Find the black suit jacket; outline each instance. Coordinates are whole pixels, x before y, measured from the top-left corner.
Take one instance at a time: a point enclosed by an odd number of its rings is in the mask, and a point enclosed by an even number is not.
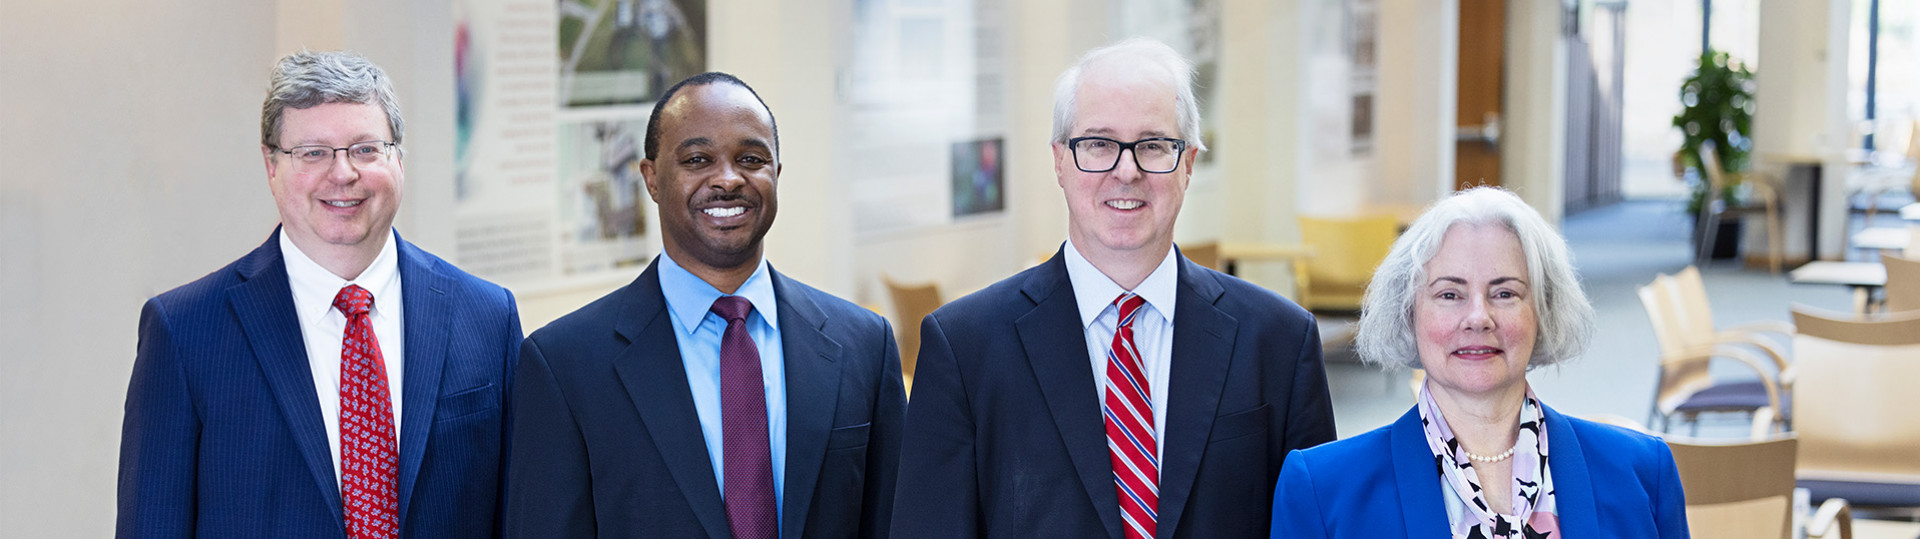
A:
[[[905,436],[893,531],[901,537],[1122,537],[1117,494],[1084,332],[1062,254],[1051,260],[942,307],[924,320],[914,399]],[[1264,537],[1268,533],[1273,489],[1286,453],[1336,438],[1317,330],[1311,315],[1290,301],[1244,281],[1205,268],[1180,257],[1156,537]]]
[[[635,281],[533,333],[524,343],[513,415],[515,427],[507,499],[506,536],[531,538],[610,537],[731,537],[658,275],[658,260]],[[772,271],[786,368],[788,429],[782,537],[885,537],[891,512],[905,400],[896,345],[884,318]]]
[[[308,358],[276,232],[264,244],[227,267],[146,301],[141,317],[139,347],[128,391],[120,454],[117,529],[119,537],[340,537],[345,534],[341,496],[309,363],[329,358]],[[522,332],[514,299],[507,290],[468,274],[395,236],[405,315],[398,486],[399,520],[403,537],[494,538],[506,455],[506,408]]]

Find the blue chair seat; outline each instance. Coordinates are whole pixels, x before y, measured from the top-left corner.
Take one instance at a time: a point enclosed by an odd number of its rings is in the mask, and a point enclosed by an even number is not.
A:
[[[1920,507],[1920,484],[1892,483],[1803,479],[1795,482],[1799,488],[1806,488],[1810,491],[1812,504],[1817,505],[1830,498],[1842,498],[1847,500],[1850,505],[1860,507]]]
[[[1717,384],[1695,393],[1675,408],[1675,413],[1684,414],[1692,414],[1704,412],[1752,411],[1769,405],[1764,381],[1749,381]],[[1789,418],[1792,410],[1790,394],[1782,392],[1780,396],[1780,405],[1779,416],[1784,419]]]

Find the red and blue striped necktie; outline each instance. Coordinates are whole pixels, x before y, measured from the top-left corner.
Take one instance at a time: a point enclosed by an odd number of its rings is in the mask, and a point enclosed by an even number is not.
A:
[[[1158,486],[1159,466],[1152,397],[1142,358],[1135,346],[1132,324],[1145,300],[1131,292],[1123,294],[1113,302],[1119,307],[1119,318],[1108,355],[1103,412],[1107,439],[1123,523],[1124,535],[1127,539],[1153,538],[1157,525]]]

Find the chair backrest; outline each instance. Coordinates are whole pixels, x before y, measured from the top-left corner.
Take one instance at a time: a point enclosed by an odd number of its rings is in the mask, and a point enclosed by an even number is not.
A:
[[[1708,197],[1717,197],[1729,182],[1722,168],[1715,143],[1709,141],[1705,141],[1700,144],[1698,151],[1701,162],[1701,169],[1707,180],[1710,188],[1708,192]]]
[[[1309,290],[1296,291],[1309,300],[1301,302],[1310,308],[1332,306],[1356,309],[1374,270],[1386,257],[1398,235],[1398,219],[1390,213],[1345,217],[1302,216],[1298,218],[1303,243],[1313,250],[1314,256],[1295,262],[1303,273]]]
[[[1697,539],[1785,538],[1790,536],[1792,497],[1795,486],[1796,441],[1792,436],[1777,439],[1744,443],[1714,444],[1668,440],[1686,497],[1687,517],[1690,534]]]
[[[943,304],[938,287],[936,283],[914,284],[902,284],[883,274],[882,279],[888,291],[895,316],[902,371],[903,375],[911,379],[917,364],[917,355],[920,344],[920,328],[922,320]]]
[[[1701,274],[1696,266],[1690,265],[1674,275],[1665,285],[1670,291],[1677,317],[1676,322],[1681,332],[1679,336],[1684,344],[1691,346],[1706,345],[1712,344],[1716,339],[1716,328],[1713,318],[1710,300]]]
[[[1672,276],[1659,274],[1652,283],[1638,288],[1638,293],[1653,329],[1660,350],[1662,370],[1655,396],[1656,406],[1663,411],[1670,411],[1690,395],[1714,383],[1707,364],[1703,362],[1670,363],[1665,359],[1680,357],[1689,346],[1685,328],[1681,321],[1677,299],[1673,297],[1677,287]]]
[[[1792,405],[1794,425],[1802,442],[1798,465],[1801,478],[1920,484],[1920,424],[1913,415],[1920,407],[1920,391],[1915,390],[1915,381],[1920,379],[1920,312],[1893,313],[1876,319],[1860,320],[1850,313],[1822,312],[1796,304],[1792,313],[1798,333],[1794,338],[1796,378]]]
[[[1220,256],[1221,252],[1219,242],[1214,241],[1178,245],[1182,255],[1197,264],[1218,271],[1224,271]]]
[[[1887,311],[1894,312],[1920,310],[1920,260],[1883,253],[1881,258],[1886,270],[1887,281],[1884,288]]]
[[[1914,164],[1914,173],[1910,180],[1910,193],[1920,196],[1920,120],[1915,120],[1912,125],[1908,141],[1907,156],[1908,161]]]

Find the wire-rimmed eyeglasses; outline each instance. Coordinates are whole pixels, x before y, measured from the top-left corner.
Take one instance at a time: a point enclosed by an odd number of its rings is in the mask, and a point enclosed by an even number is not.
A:
[[[344,151],[350,163],[357,168],[374,164],[380,162],[392,154],[398,143],[376,140],[356,143],[343,148],[337,148],[324,145],[303,145],[274,151],[291,156],[296,173],[311,173],[329,170],[333,164],[335,152]]]

